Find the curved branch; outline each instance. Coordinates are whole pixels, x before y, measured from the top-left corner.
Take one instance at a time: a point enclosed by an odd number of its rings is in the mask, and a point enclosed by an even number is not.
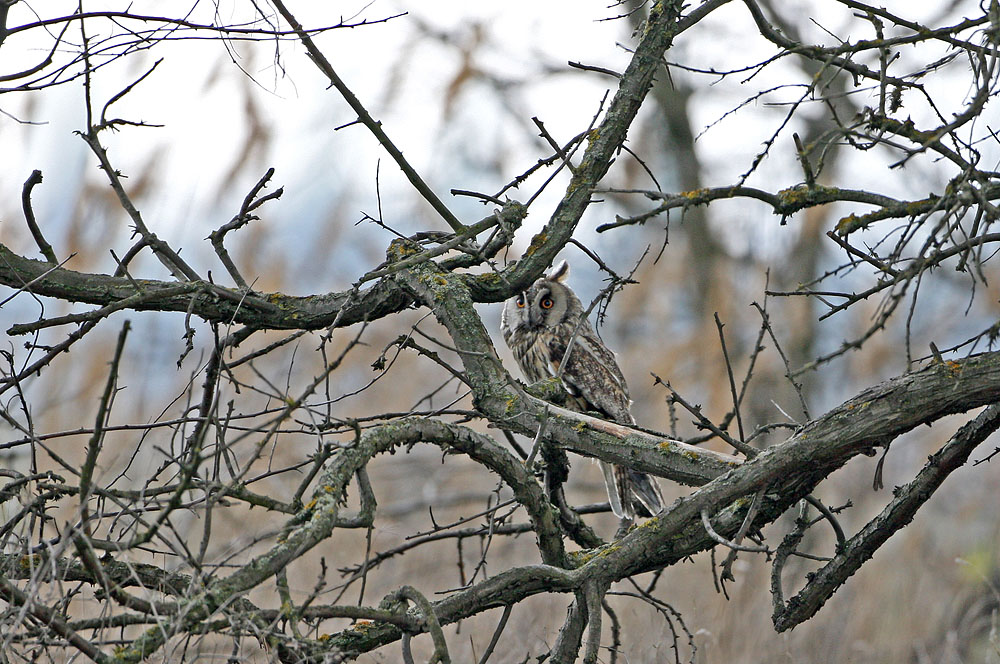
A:
[[[209,616],[237,596],[256,586],[329,537],[337,526],[340,506],[345,497],[348,483],[373,456],[403,446],[423,442],[432,442],[467,454],[504,478],[526,509],[534,524],[540,552],[544,561],[564,565],[566,560],[555,511],[549,508],[540,486],[515,458],[489,438],[465,427],[419,418],[407,418],[367,431],[356,444],[335,456],[317,480],[315,491],[307,509],[290,522],[287,535],[268,551],[258,556],[227,577],[218,579],[208,585],[204,591],[181,601],[182,611],[159,629],[149,631],[136,640],[122,661],[137,662],[162,646],[167,635],[190,627]],[[391,634],[397,638],[400,632],[393,626]]]
[[[406,600],[414,603],[419,611],[426,626],[432,637],[435,649],[429,662],[433,664],[440,662],[444,664],[450,664],[451,659],[448,651],[445,637],[433,608],[431,604],[424,595],[411,586],[405,585],[390,595],[390,599],[398,601]]]
[[[672,194],[643,190],[627,190],[609,189],[609,193],[630,193],[641,194],[649,198],[664,200],[656,208],[636,216],[627,218],[619,217],[615,221],[600,225],[596,230],[600,233],[624,226],[644,223],[648,219],[672,209],[704,205],[720,199],[748,198],[758,200],[770,206],[774,214],[785,217],[807,208],[837,202],[856,202],[894,209],[908,204],[875,192],[819,185],[801,185],[784,189],[775,193],[741,185],[732,185],[723,187],[705,188]]]
[[[744,522],[748,501],[737,500],[764,486],[768,488],[753,526],[759,528],[777,518],[809,492],[831,472],[878,442],[889,440],[921,424],[996,401],[1000,388],[1000,351],[953,362],[932,365],[874,386],[806,425],[786,442],[765,450],[755,458],[671,505],[667,510],[630,531],[623,539],[597,549],[575,553],[570,558],[576,566],[572,571],[548,565],[531,565],[511,569],[431,604],[441,624],[449,624],[491,608],[505,606],[539,593],[566,593],[582,591],[586,583],[606,583],[673,564],[717,544],[701,524],[701,511],[714,506],[729,505],[715,513],[714,530],[723,535],[735,534]],[[352,629],[312,645],[317,654],[333,648],[349,653],[366,652],[401,638],[399,629],[390,625],[377,625],[360,634]],[[930,465],[929,474],[959,462],[959,457],[948,453]],[[986,410],[995,418],[1000,406]],[[910,501],[920,494],[915,487]]]
[[[235,322],[257,329],[291,329],[308,330],[323,329],[330,326],[345,327],[361,322],[372,321],[403,310],[413,304],[413,299],[392,280],[382,279],[366,290],[351,289],[312,296],[291,296],[281,293],[255,294],[196,280],[182,283],[143,279],[124,276],[79,272],[18,255],[0,242],[0,284],[38,295],[108,307],[100,313],[77,314],[51,323],[40,321],[27,328],[14,328],[17,334],[53,324],[77,322],[123,308],[137,310],[186,312],[212,322]],[[517,228],[526,214],[525,206],[510,200],[499,211],[470,226],[461,238],[469,239],[498,225],[509,230]],[[462,275],[473,291],[481,294],[484,302],[501,301],[516,292],[508,281],[489,272],[483,275]],[[460,239],[456,238],[432,249],[399,257],[405,263],[369,273],[367,279],[387,276],[401,269],[430,260],[458,244]],[[477,264],[503,247],[496,243],[484,249]],[[204,293],[192,300],[191,293]],[[505,231],[508,242],[512,234]]]
[[[915,513],[933,494],[948,475],[966,463],[972,451],[991,434],[1000,428],[1000,405],[994,404],[985,409],[973,420],[962,427],[938,452],[931,456],[925,466],[910,483],[896,491],[895,497],[883,511],[843,545],[835,558],[810,576],[807,586],[785,604],[777,605],[772,619],[777,632],[786,631],[812,617],[832,594],[896,532],[911,522]]]
[[[757,553],[771,553],[767,547],[741,545],[727,539],[716,533],[711,524],[707,509],[700,512],[702,524],[709,536],[718,543],[734,551]]]

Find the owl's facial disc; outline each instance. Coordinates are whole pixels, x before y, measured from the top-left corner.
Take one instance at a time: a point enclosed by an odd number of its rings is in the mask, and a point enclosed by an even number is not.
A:
[[[547,288],[542,288],[532,295],[532,299],[528,303],[528,323],[530,328],[536,329],[545,325],[548,310],[552,305],[551,291]]]

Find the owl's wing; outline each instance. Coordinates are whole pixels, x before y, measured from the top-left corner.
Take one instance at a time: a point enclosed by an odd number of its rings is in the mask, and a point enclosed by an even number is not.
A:
[[[615,359],[614,353],[603,344],[593,331],[582,326],[569,350],[569,358],[565,363],[561,378],[568,392],[585,400],[590,407],[614,421],[625,424],[633,424],[627,385]],[[566,351],[566,342],[555,340],[549,343],[553,374],[557,371]]]
[[[561,377],[566,390],[573,396],[586,402],[586,407],[601,413],[611,420],[624,424],[633,424],[627,385],[612,351],[606,347],[588,326],[583,325],[571,347]],[[612,510],[620,518],[634,519],[636,505],[641,503],[651,516],[657,514],[663,507],[663,498],[655,479],[644,473],[602,461],[600,465],[603,473]],[[549,344],[549,369],[554,376],[568,349],[562,341],[552,340]]]

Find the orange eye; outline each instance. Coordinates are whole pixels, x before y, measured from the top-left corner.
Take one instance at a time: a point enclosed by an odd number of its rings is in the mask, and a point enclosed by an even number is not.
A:
[[[517,297],[515,301],[518,308],[524,308],[525,304],[525,299],[523,295],[523,294]]]
[[[554,303],[553,299],[550,297],[544,297],[540,302],[540,306],[544,309],[550,309],[553,307]]]

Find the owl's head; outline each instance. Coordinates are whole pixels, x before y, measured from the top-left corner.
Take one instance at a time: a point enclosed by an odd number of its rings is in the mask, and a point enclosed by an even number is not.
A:
[[[501,329],[506,339],[516,332],[536,331],[546,328],[553,328],[572,316],[576,320],[583,311],[581,303],[573,291],[564,283],[569,275],[569,264],[564,260],[532,284],[529,289],[505,302],[501,322]]]

